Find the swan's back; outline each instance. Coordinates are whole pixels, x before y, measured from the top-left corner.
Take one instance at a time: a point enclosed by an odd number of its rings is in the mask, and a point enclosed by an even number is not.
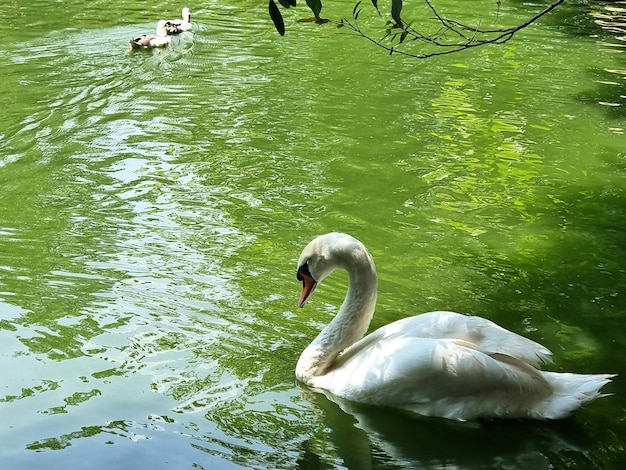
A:
[[[437,311],[409,317],[392,323],[380,329],[385,334],[391,334],[402,331],[415,337],[428,338],[448,338],[467,341],[475,345],[476,349],[487,354],[501,353],[535,366],[542,362],[550,362],[552,353],[542,345],[522,336],[503,328],[491,321],[481,317],[464,315],[455,312]]]

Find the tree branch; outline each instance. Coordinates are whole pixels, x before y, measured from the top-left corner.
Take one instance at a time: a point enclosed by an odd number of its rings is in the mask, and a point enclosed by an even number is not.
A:
[[[483,29],[463,24],[458,21],[442,17],[429,0],[423,0],[435,16],[441,27],[437,33],[428,35],[420,32],[405,22],[400,23],[396,21],[392,28],[399,30],[392,38],[391,42],[398,41],[395,45],[382,43],[392,34],[390,29],[382,39],[375,39],[364,32],[359,25],[358,17],[361,10],[360,2],[354,7],[352,20],[342,19],[337,26],[347,27],[366,39],[389,52],[389,54],[399,54],[415,58],[421,59],[454,53],[473,48],[490,44],[501,44],[510,40],[516,33],[530,25],[564,2],[566,0],[557,0],[553,3],[523,23],[513,27],[497,29]],[[397,48],[402,44],[414,41],[422,41],[439,49],[433,52],[421,53],[413,53]],[[452,33],[457,37],[457,41],[445,41],[441,39],[448,33]]]

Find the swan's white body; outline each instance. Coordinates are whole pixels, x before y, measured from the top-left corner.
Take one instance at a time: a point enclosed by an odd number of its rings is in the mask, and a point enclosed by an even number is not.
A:
[[[167,26],[168,24],[165,20],[161,20],[157,23],[156,34],[152,35],[148,34],[143,34],[128,41],[132,49],[164,47],[171,42],[171,38],[168,34]]]
[[[188,31],[192,29],[192,25],[190,21],[191,16],[189,8],[185,7],[182,10],[182,19],[173,19],[167,21],[167,30],[169,34],[179,34],[183,32]]]
[[[509,331],[484,318],[449,312],[431,312],[399,320],[383,327],[364,337],[375,309],[377,285],[375,268],[371,256],[360,242],[349,235],[332,233],[315,238],[303,251],[298,266],[298,279],[303,281],[303,290],[299,303],[301,307],[319,282],[337,268],[347,269],[350,281],[347,295],[337,315],[301,354],[296,367],[296,375],[299,380],[312,387],[326,390],[337,396],[355,401],[404,409],[424,415],[464,420],[486,417],[553,419],[563,418],[579,407],[601,395],[599,391],[613,376],[609,374],[590,375],[539,371],[538,364],[549,360],[552,353],[542,345]]]

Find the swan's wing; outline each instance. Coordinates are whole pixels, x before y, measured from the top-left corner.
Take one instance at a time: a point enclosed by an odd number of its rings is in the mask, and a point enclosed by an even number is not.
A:
[[[409,317],[384,326],[367,336],[349,348],[344,354],[357,354],[359,349],[382,339],[403,338],[409,337],[416,338],[450,339],[466,341],[472,344],[473,348],[487,354],[500,354],[507,355],[534,366],[538,366],[540,362],[551,362],[551,352],[540,344],[503,328],[491,321],[477,316],[469,316],[451,312],[437,311]]]
[[[345,360],[333,371],[320,378],[319,386],[335,394],[352,400],[385,405],[389,404],[421,413],[465,419],[473,414],[482,415],[486,408],[518,406],[543,398],[551,393],[551,388],[540,372],[524,362],[509,356],[500,354],[488,355],[474,348],[471,343],[461,340],[402,337],[396,336],[392,339],[388,337],[372,342]]]

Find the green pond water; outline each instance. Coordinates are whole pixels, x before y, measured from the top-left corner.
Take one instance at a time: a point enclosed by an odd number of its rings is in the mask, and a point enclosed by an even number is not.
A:
[[[184,3],[135,3],[113,0],[49,2],[12,0],[0,4],[4,25],[0,54],[0,468],[208,468],[313,469],[423,468],[486,469],[624,468],[626,433],[626,136],[626,65],[623,3],[567,2],[505,44],[422,61],[388,54],[345,28],[296,21],[311,14],[304,4],[284,12],[288,34],[280,38],[269,19],[266,2],[211,0],[189,4],[195,29],[163,50],[128,52],[128,38],[154,29],[157,18],[177,15]],[[603,390],[611,394],[558,422],[506,421],[458,423],[332,400],[297,383],[293,372],[300,352],[332,317],[345,294],[346,274],[329,277],[302,310],[297,308],[296,260],[305,244],[317,234],[344,230],[362,240],[374,255],[379,275],[379,302],[371,329],[421,311],[448,310],[482,315],[553,350],[555,371],[621,374]],[[440,4],[447,15],[492,26],[520,23],[548,4],[503,0],[497,21],[493,3],[448,0]],[[326,1],[322,15],[336,20],[351,15],[353,0]],[[380,23],[366,6],[362,22],[375,30]],[[411,3],[405,2],[405,19],[411,19]]]

